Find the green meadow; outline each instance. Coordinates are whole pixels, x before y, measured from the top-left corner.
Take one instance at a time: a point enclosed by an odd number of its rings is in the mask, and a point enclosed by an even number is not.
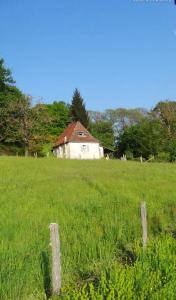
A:
[[[0,300],[37,300],[52,299],[51,294],[51,255],[49,229],[49,224],[55,222],[59,224],[61,247],[62,275],[62,292],[58,299],[83,300],[90,299],[94,300],[115,299],[176,299],[176,171],[176,164],[125,162],[115,160],[89,161],[79,161],[59,160],[52,158],[34,158],[0,157]],[[145,200],[147,205],[149,242],[146,250],[142,249],[141,234],[140,205],[141,200]]]

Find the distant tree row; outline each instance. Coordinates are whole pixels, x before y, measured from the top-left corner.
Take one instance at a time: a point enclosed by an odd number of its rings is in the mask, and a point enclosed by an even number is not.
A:
[[[114,151],[114,156],[120,157],[124,154],[130,159],[138,159],[141,155],[144,159],[148,159],[152,156],[155,156],[157,160],[176,161],[176,101],[161,101],[150,111],[142,108],[130,109],[121,108],[113,109],[109,109],[103,112],[97,111],[87,111],[85,105],[84,101],[78,89],[74,90],[71,105],[61,101],[55,101],[50,104],[39,103],[32,106],[32,98],[23,94],[15,85],[15,82],[11,75],[11,71],[4,66],[4,60],[0,58],[0,154],[6,153],[13,154],[17,153],[20,155],[37,153],[43,155],[50,150],[58,135],[62,133],[66,126],[73,121],[80,121],[97,138],[98,138],[104,147]]]

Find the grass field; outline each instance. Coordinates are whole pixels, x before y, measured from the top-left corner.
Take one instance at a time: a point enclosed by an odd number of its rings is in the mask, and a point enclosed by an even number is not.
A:
[[[56,221],[59,225],[61,239],[62,267],[62,293],[59,299],[169,299],[176,299],[176,232],[176,164],[143,164],[132,162],[110,161],[68,161],[53,159],[44,159],[0,157],[0,231],[1,235],[0,250],[0,299],[5,300],[47,299],[50,295],[50,269],[49,224]],[[147,204],[148,214],[149,236],[150,240],[147,250],[143,251],[141,243],[140,200],[145,200]]]

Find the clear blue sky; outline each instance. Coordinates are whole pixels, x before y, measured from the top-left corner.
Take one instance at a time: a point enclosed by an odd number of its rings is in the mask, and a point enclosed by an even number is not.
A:
[[[0,57],[4,58],[7,66],[11,68],[17,85],[22,91],[35,97],[35,99],[42,98],[44,102],[51,102],[57,100],[71,101],[72,93],[75,87],[79,88],[88,109],[103,110],[107,108],[128,107],[153,107],[157,101],[168,98],[172,100],[176,99],[176,6],[172,0],[68,0],[0,0]]]

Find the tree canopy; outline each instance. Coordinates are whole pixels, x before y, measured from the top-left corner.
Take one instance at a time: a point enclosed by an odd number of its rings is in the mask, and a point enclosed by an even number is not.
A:
[[[72,121],[80,121],[87,129],[89,126],[89,119],[88,112],[86,110],[83,98],[82,98],[78,89],[74,89],[76,90],[74,91],[72,101],[70,110],[71,116]]]
[[[98,121],[91,124],[91,131],[92,135],[96,137],[101,143],[104,147],[108,148],[113,150],[114,148],[115,143],[114,139],[114,135],[112,125],[113,124],[109,121]]]
[[[4,65],[4,59],[1,58],[0,61],[0,92],[4,92],[9,86],[10,85],[15,83],[15,82],[12,77],[10,69],[6,68]]]
[[[0,59],[0,149],[5,147],[8,148],[8,152],[12,150],[19,153],[27,153],[42,152],[42,149],[45,143],[53,143],[58,135],[62,132],[69,122],[69,106],[62,101],[51,103],[53,104],[40,104],[32,105],[32,98],[23,94],[14,84],[15,84],[10,70],[5,68],[3,59]]]

